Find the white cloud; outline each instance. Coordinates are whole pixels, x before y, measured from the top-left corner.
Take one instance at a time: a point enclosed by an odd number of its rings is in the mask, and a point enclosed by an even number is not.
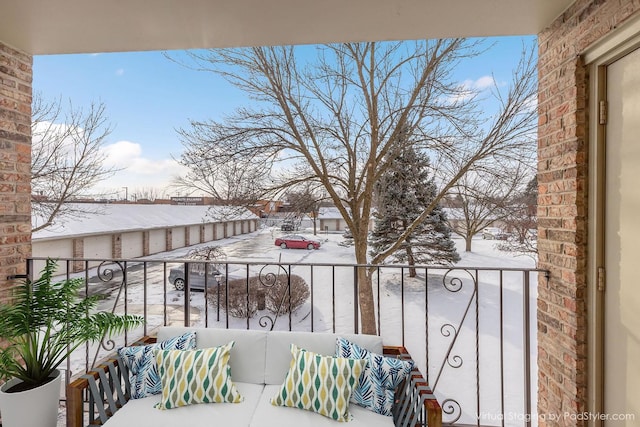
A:
[[[130,167],[137,157],[138,159],[142,152],[142,147],[138,144],[133,142],[122,140],[124,141],[119,141],[113,144],[107,145],[103,148],[106,156],[106,163],[110,166],[115,166],[119,168],[126,168]]]
[[[68,128],[65,124],[61,124],[55,123],[48,121],[41,121],[34,123],[34,127],[32,130],[32,137],[33,143],[37,143],[43,141],[45,135],[47,135],[51,138],[62,135],[66,132]]]
[[[488,89],[494,86],[496,82],[493,76],[487,75],[474,80],[469,79],[462,82],[461,87],[464,89],[471,91],[480,91]]]
[[[156,189],[160,193],[168,187],[175,176],[183,175],[187,172],[186,168],[178,164],[175,160],[170,158],[158,159],[151,159],[144,156],[143,148],[140,144],[122,139],[112,144],[104,145],[101,149],[105,157],[103,163],[104,167],[118,170],[115,175],[99,183],[93,190],[99,193],[110,193],[121,191],[123,187],[128,187],[130,194],[134,194],[136,189]],[[33,132],[33,147],[37,150],[46,150],[41,144],[43,133],[47,133],[50,138],[54,135],[62,135],[69,130],[65,124],[59,124],[48,122],[38,122]],[[62,148],[70,153],[73,149],[72,141],[68,138]]]
[[[485,75],[475,80],[469,79],[462,81],[458,86],[458,88],[461,92],[454,96],[450,96],[448,100],[449,104],[454,104],[458,102],[462,102],[470,99],[480,92],[490,89],[496,85],[496,82],[493,76],[489,75]]]
[[[484,76],[472,82],[472,87],[477,89],[482,90],[490,88],[494,86],[496,82],[493,76]]]
[[[133,193],[135,189],[152,188],[159,190],[165,189],[171,182],[174,177],[185,173],[186,169],[171,158],[161,159],[151,159],[144,156],[143,149],[140,144],[129,141],[119,141],[103,148],[106,157],[105,166],[112,167],[119,170],[115,175],[99,184],[100,190],[117,190],[125,187],[129,187],[129,192]]]
[[[42,153],[50,153],[53,149],[60,154],[71,156],[75,149],[78,143],[76,141],[83,140],[84,129],[79,127],[72,128],[63,123],[55,123],[48,121],[40,121],[33,124],[32,131],[32,151]],[[41,158],[47,157],[42,154]]]
[[[118,68],[120,69],[117,69],[115,73],[117,77],[124,75],[125,71],[123,68]]]

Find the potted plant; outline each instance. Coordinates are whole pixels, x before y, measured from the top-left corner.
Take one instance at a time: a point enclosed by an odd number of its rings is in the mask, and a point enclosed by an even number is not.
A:
[[[94,342],[143,324],[144,318],[137,316],[95,311],[100,296],[79,297],[78,293],[85,282],[81,279],[73,279],[56,282],[52,281],[57,263],[48,259],[40,277],[34,281],[26,280],[14,289],[12,297],[0,304],[0,378],[7,381],[0,389],[0,411],[3,427],[26,426],[56,426],[61,377],[58,367],[78,347],[88,342]],[[39,420],[37,416],[46,417]]]

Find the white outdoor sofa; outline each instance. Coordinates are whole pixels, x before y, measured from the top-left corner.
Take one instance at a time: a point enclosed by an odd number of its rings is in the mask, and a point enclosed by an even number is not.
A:
[[[117,356],[72,382],[67,388],[67,426],[75,427],[104,425],[108,427],[172,427],[177,426],[194,427],[215,425],[245,427],[336,427],[339,422],[310,411],[270,405],[270,400],[280,387],[288,371],[292,357],[290,347],[292,343],[309,351],[326,355],[334,355],[338,334],[301,332],[289,332],[177,327],[162,327],[155,338],[147,337],[138,343],[143,344],[158,342],[192,330],[196,330],[196,348],[216,347],[234,341],[229,360],[232,378],[244,400],[240,403],[222,403],[198,404],[167,410],[157,410],[154,406],[160,399],[160,394],[138,399],[130,399],[130,386],[126,364]],[[379,415],[352,403],[348,406],[353,419],[345,424],[350,427],[419,426],[441,427],[442,419],[441,408],[420,372],[414,368],[409,378],[396,388],[392,416]],[[405,348],[383,346],[381,337],[366,335],[339,335],[372,352],[405,359],[411,358]]]

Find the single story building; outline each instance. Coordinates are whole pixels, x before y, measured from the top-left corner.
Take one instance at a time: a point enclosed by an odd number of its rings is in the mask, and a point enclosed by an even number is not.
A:
[[[33,233],[32,244],[33,257],[101,259],[128,259],[151,255],[197,244],[209,242],[236,235],[250,233],[257,230],[258,217],[247,209],[242,209],[213,206],[114,204],[81,204],[88,214],[80,217],[74,217],[60,224]],[[65,266],[62,262],[58,271],[64,273]],[[35,264],[36,272],[43,266]]]

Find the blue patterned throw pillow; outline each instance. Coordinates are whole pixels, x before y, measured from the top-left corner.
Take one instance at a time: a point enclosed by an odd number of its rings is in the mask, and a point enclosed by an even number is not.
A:
[[[336,356],[358,359],[364,359],[368,361],[367,365],[359,380],[358,384],[351,397],[351,401],[372,411],[383,415],[392,416],[392,408],[394,400],[394,390],[410,373],[414,366],[413,361],[402,360],[373,353],[343,338],[339,337],[336,342]]]
[[[188,350],[195,349],[196,345],[196,332],[188,332],[182,335],[168,339],[158,343],[142,346],[123,347],[117,350],[118,354],[123,360],[129,369],[129,379],[131,386],[131,399],[137,399],[146,397],[149,395],[160,394],[162,390],[162,386],[154,353],[157,350]]]

